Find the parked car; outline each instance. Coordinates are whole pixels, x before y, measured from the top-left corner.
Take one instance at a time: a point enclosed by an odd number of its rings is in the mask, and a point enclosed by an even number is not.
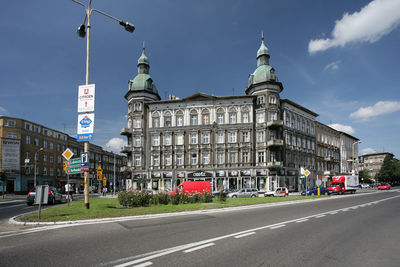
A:
[[[268,191],[264,193],[265,198],[266,197],[271,196],[288,196],[289,194],[289,192],[287,188],[285,187],[278,187],[276,190],[272,191]]]
[[[242,197],[258,197],[258,189],[256,188],[244,188],[230,193],[228,193],[227,197],[233,198]]]
[[[311,189],[306,191],[307,190],[303,190],[301,193],[302,196],[309,195],[318,195],[318,187],[315,187]],[[329,195],[330,193],[328,189],[324,187],[320,187],[320,195]]]
[[[228,194],[233,192],[238,190],[225,189],[221,192],[227,196]],[[219,197],[220,195],[220,191],[215,191],[212,193],[214,197]]]
[[[391,185],[387,183],[381,183],[378,188],[378,190],[389,190],[391,189]]]
[[[57,203],[61,203],[62,201],[62,194],[54,187],[49,187],[48,196],[48,204],[52,204],[53,206],[57,201]],[[35,200],[36,192],[36,188],[33,188],[33,189],[29,191],[26,201],[29,206],[33,204]]]
[[[360,188],[367,189],[365,188],[370,188],[370,185],[368,184],[360,184]]]

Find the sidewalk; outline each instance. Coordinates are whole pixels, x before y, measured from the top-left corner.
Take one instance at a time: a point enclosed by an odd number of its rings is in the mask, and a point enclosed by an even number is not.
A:
[[[2,195],[0,197],[0,203],[9,201],[20,200],[25,200],[27,196],[27,195],[23,194],[25,195],[17,195],[13,193],[9,193],[4,195],[4,199]]]

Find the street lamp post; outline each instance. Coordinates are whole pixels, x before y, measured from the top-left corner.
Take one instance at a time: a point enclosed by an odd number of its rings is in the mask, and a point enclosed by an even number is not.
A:
[[[34,165],[34,188],[36,188],[37,183],[36,179],[37,180],[36,178],[37,174],[36,165],[38,154],[38,152],[43,151],[43,147],[41,148],[35,152]]]
[[[116,21],[122,26],[124,27],[126,31],[133,33],[135,29],[134,25],[130,23],[116,18],[108,14],[96,9],[91,8],[92,0],[89,0],[88,6],[76,0],[71,0],[74,2],[84,7],[86,12],[83,24],[80,25],[77,32],[79,36],[83,38],[86,36],[86,85],[90,84],[89,83],[89,66],[90,60],[89,62],[90,54],[90,28],[91,30],[90,18],[93,11],[103,15]],[[84,175],[84,201],[86,209],[89,209],[89,172],[85,170]],[[84,145],[84,152],[89,152],[89,142],[85,140]],[[85,25],[86,23],[87,34],[85,30]]]

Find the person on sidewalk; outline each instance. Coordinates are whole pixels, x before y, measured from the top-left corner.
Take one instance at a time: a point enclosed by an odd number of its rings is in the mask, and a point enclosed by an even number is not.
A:
[[[107,191],[107,187],[103,187],[103,196],[106,196],[108,189]]]

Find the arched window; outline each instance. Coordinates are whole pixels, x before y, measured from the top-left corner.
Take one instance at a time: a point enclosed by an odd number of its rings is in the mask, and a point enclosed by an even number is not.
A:
[[[198,114],[196,110],[192,110],[190,113],[190,125],[192,125],[193,126],[198,125]]]
[[[223,108],[219,108],[217,111],[217,124],[224,124],[225,122],[225,112]]]
[[[202,112],[202,123],[203,125],[207,125],[210,124],[210,113],[208,109],[204,109]]]
[[[176,114],[176,126],[183,126],[184,124],[184,119],[183,112],[181,111],[177,111]]]
[[[172,125],[172,117],[170,112],[168,111],[164,113],[164,127],[171,127]]]
[[[229,123],[232,124],[236,124],[237,122],[237,113],[235,109],[234,108],[230,108],[229,113]]]
[[[160,114],[158,112],[154,112],[152,115],[152,127],[155,128],[161,127],[160,126]]]

